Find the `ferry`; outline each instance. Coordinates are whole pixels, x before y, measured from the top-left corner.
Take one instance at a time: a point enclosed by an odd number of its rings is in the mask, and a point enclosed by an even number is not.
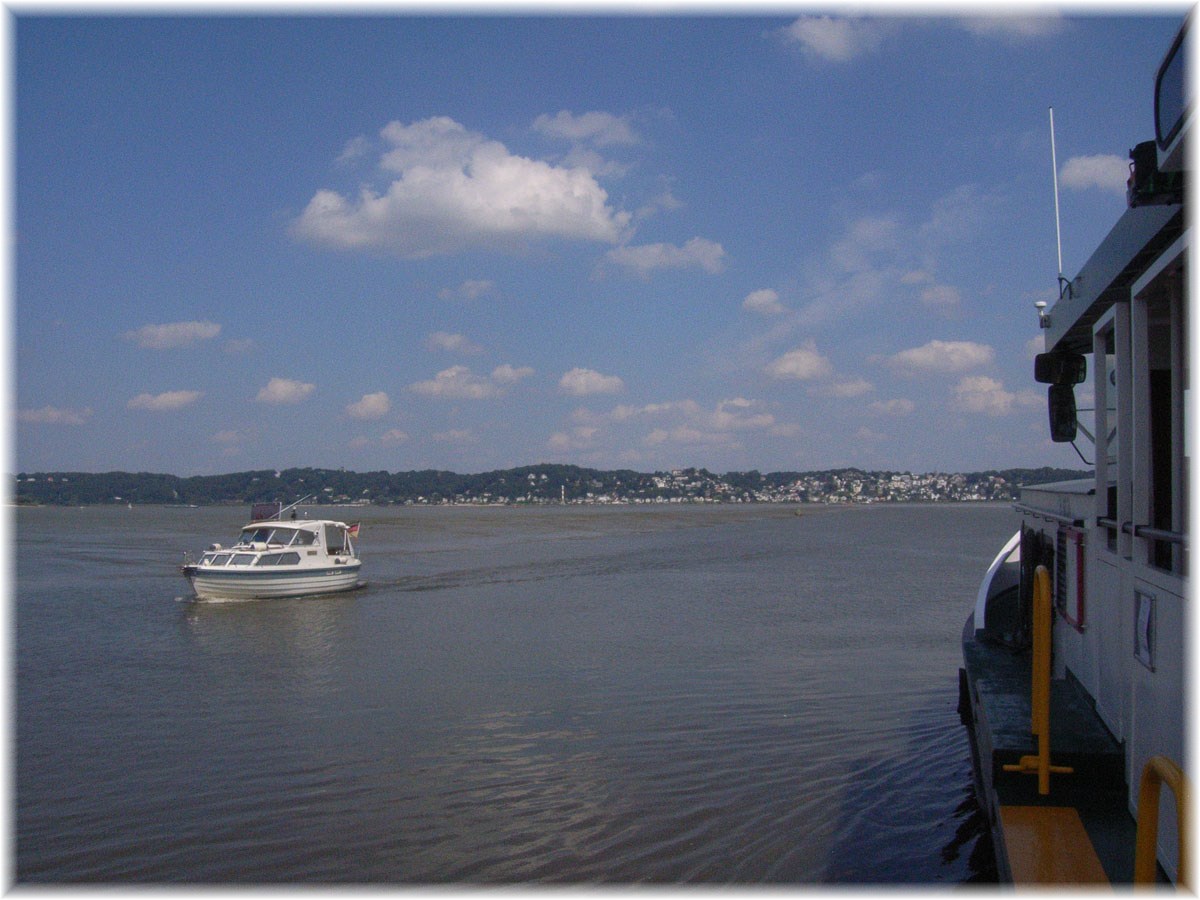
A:
[[[185,560],[181,571],[199,600],[238,600],[288,598],[341,592],[358,588],[361,564],[352,540],[358,535],[359,526],[331,520],[310,520],[284,519],[284,514],[303,503],[307,497],[287,507],[279,503],[257,505],[252,509],[251,522],[243,527],[234,544],[227,548],[214,542],[196,563]]]
[[[1034,363],[1034,380],[1047,386],[1050,435],[1055,442],[1070,442],[1094,469],[1094,478],[1023,488],[1017,508],[1021,525],[989,566],[963,630],[959,709],[970,739],[977,791],[990,828],[1000,880],[1023,886],[1165,884],[1195,888],[1189,868],[1190,817],[1185,690],[1189,629],[1188,446],[1190,221],[1184,184],[1192,101],[1186,74],[1189,20],[1184,21],[1153,82],[1154,138],[1131,150],[1126,210],[1074,279],[1060,278],[1060,296],[1051,308],[1038,304],[1046,349]],[[1074,391],[1090,379],[1095,427],[1089,432]]]

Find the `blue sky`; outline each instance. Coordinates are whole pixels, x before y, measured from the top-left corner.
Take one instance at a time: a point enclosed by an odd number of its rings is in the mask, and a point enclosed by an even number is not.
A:
[[[971,7],[924,16],[795,8],[748,16],[420,15],[171,17],[16,15],[12,22],[14,470],[151,471],[194,474],[299,466],[475,472],[547,461],[628,469],[803,470],[833,467],[952,471],[1079,463],[1072,448],[1049,443],[1043,389],[1032,381],[1032,356],[1041,346],[1033,302],[1055,299],[1057,274],[1048,107],[1055,106],[1064,270],[1073,275],[1123,211],[1127,150],[1152,136],[1152,78],[1182,18],[1183,7],[1027,16]]]

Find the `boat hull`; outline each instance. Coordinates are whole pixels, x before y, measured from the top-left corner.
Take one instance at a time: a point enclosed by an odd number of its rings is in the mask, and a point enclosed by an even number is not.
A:
[[[184,566],[183,573],[198,599],[210,600],[273,599],[335,593],[357,588],[361,563],[356,560],[340,565],[291,571],[257,571],[217,569],[195,566]]]

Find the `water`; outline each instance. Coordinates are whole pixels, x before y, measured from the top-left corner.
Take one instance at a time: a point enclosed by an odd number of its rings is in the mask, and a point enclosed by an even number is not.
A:
[[[244,510],[161,508],[20,509],[16,515],[15,875],[19,882],[352,883],[958,883],[989,878],[987,847],[973,802],[967,742],[956,713],[959,635],[983,570],[1016,523],[1008,505],[837,507],[737,507],[373,508],[335,511],[334,517],[362,521],[365,590],[325,598],[231,603],[190,603],[176,567],[183,553],[235,535]]]

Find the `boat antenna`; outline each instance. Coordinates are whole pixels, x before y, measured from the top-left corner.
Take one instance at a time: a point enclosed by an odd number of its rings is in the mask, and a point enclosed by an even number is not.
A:
[[[1049,110],[1050,133],[1051,143],[1053,180],[1057,252],[1059,298],[1063,297],[1064,285],[1069,292],[1070,283],[1064,278],[1061,245],[1061,233],[1057,171],[1053,106]]]

